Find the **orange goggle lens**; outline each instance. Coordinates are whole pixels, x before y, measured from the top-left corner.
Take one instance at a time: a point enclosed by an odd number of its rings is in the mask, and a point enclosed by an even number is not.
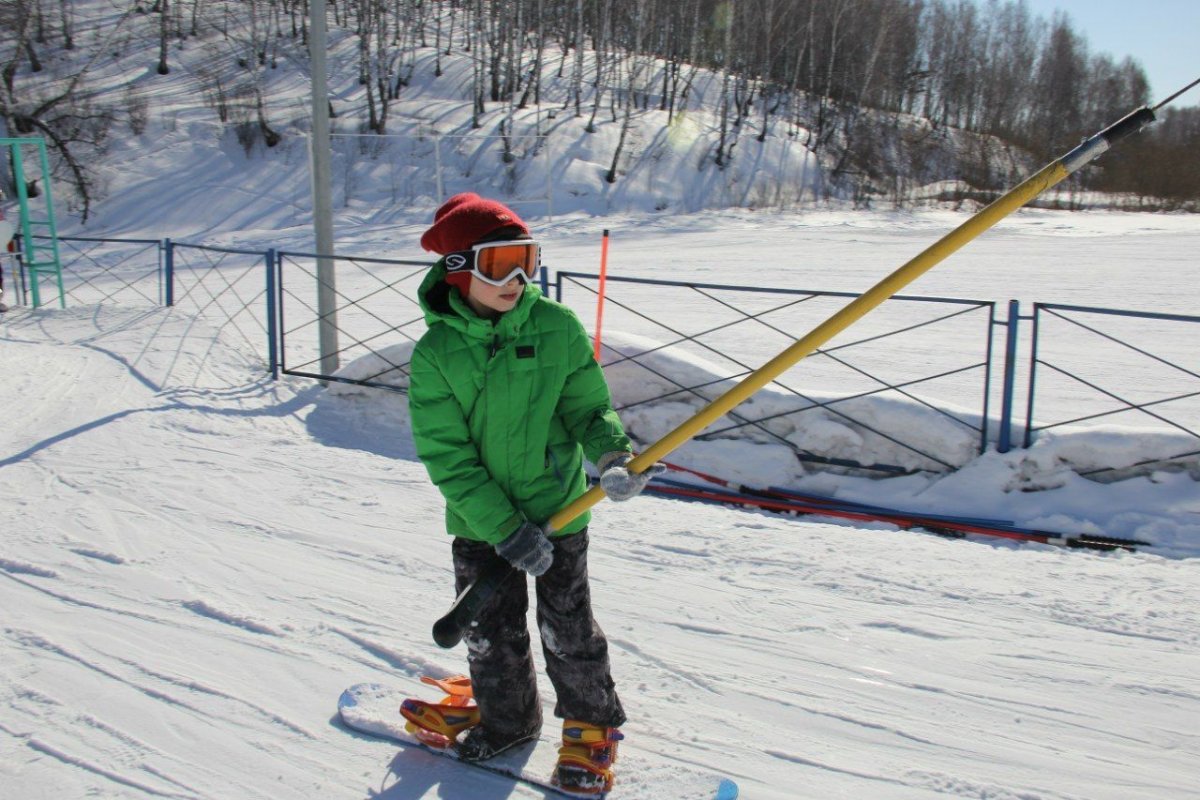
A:
[[[526,279],[533,279],[538,268],[539,256],[538,244],[531,242],[496,242],[474,247],[474,271],[477,275],[490,282],[505,283],[513,278],[515,273],[522,273]]]

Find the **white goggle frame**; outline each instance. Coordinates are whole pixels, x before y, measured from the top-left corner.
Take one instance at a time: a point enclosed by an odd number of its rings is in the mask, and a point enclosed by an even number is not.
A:
[[[503,287],[515,277],[522,279],[525,283],[530,283],[540,266],[540,244],[530,238],[520,240],[505,240],[476,244],[468,251],[453,252],[445,256],[444,261],[448,273],[470,272],[472,277],[492,286]],[[518,265],[505,275],[499,278],[490,277],[482,272],[478,266],[480,262],[489,259],[486,250],[510,247],[532,248],[531,266],[533,275],[524,267]]]

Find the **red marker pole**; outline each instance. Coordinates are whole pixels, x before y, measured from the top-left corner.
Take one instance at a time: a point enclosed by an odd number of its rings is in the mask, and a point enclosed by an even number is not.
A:
[[[594,357],[598,363],[601,358],[601,335],[606,282],[607,258],[609,239],[609,232],[606,228],[603,232],[598,294],[594,344]]]

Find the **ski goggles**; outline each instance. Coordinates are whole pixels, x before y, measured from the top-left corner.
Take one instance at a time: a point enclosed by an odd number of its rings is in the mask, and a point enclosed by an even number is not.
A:
[[[450,253],[445,256],[444,262],[448,274],[467,272],[485,283],[495,286],[504,286],[516,276],[528,284],[534,277],[540,264],[540,246],[533,240],[508,240],[482,243],[475,245],[470,250]]]

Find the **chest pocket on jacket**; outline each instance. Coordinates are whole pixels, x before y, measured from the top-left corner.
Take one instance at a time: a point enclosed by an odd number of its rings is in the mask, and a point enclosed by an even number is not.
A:
[[[505,370],[516,380],[525,380],[534,381],[533,374],[538,372],[541,367],[541,361],[538,357],[537,349],[534,345],[522,344],[517,344],[507,348],[502,352],[505,359]]]
[[[518,353],[530,345],[511,346],[504,351],[504,370],[508,384],[505,391],[513,405],[511,411],[519,417],[528,417],[544,398],[542,396],[548,389],[540,372],[540,361],[535,357],[519,357]],[[540,424],[537,420],[530,418],[526,422],[535,425]]]

